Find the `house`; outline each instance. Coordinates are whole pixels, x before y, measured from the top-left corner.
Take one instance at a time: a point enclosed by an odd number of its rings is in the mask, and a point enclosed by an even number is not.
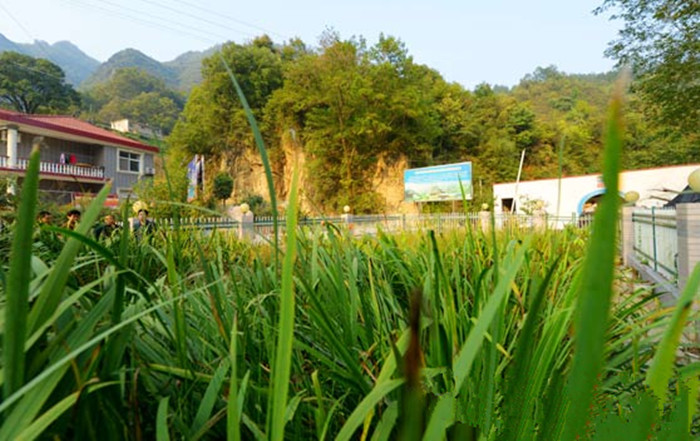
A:
[[[563,177],[560,184],[559,179],[549,179],[493,184],[494,208],[497,211],[524,213],[536,206],[543,208],[548,214],[556,216],[580,216],[586,207],[594,207],[605,190],[601,174],[592,174],[580,176]],[[619,174],[619,188],[621,198],[628,192],[635,192],[640,196],[636,206],[649,207],[661,207],[687,187],[689,174],[699,168],[700,164],[688,164],[686,165],[661,167],[648,169],[624,171]]]
[[[135,184],[141,179],[154,174],[154,155],[159,152],[156,147],[138,142],[69,116],[41,115],[31,115],[0,109],[0,176],[16,176],[20,184],[25,174],[33,142],[36,137],[42,136],[40,175],[40,190],[44,196],[58,203],[74,202],[86,194],[97,193],[108,180],[113,180],[111,200],[122,199],[130,195]]]

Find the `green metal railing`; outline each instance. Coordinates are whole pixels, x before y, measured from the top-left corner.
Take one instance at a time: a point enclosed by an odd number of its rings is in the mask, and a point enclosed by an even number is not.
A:
[[[634,251],[638,259],[669,280],[676,281],[678,274],[678,266],[677,261],[678,255],[677,242],[676,213],[674,209],[640,208],[635,210],[632,217],[634,228]]]

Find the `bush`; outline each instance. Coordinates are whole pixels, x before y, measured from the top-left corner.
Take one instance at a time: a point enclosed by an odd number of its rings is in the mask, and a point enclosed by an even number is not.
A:
[[[233,178],[227,173],[221,172],[215,176],[213,183],[213,191],[214,197],[218,200],[222,201],[225,206],[225,200],[229,198],[233,190],[234,182]]]

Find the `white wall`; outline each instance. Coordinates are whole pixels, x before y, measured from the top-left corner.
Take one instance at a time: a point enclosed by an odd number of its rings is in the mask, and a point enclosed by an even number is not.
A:
[[[638,206],[648,207],[665,205],[666,201],[658,198],[671,199],[687,185],[687,177],[691,172],[700,167],[700,163],[691,165],[677,166],[622,172],[620,176],[620,192],[637,191],[640,195]],[[597,192],[602,193],[603,189],[600,175],[586,175],[561,179],[561,196],[559,216],[570,216],[578,211],[584,200],[589,198]],[[542,200],[545,204],[544,209],[551,215],[557,215],[558,179],[544,179],[533,181],[521,181],[518,186],[518,197],[520,203],[516,210],[522,213],[523,203],[528,200]],[[493,185],[494,199],[494,207],[497,213],[502,211],[502,199],[515,198],[515,183],[503,183]]]
[[[126,133],[130,132],[129,131],[129,120],[127,119],[123,119],[121,120],[113,121],[110,123],[111,129],[121,132]]]

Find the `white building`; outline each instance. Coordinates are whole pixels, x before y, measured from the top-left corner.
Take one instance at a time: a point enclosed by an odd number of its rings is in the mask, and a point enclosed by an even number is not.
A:
[[[585,204],[595,204],[604,191],[602,176],[598,174],[561,178],[561,194],[559,198],[559,178],[528,181],[521,181],[516,187],[516,183],[500,183],[493,186],[494,200],[494,208],[496,212],[510,211],[514,210],[519,213],[524,213],[541,206],[551,216],[569,216],[582,214]],[[700,164],[685,165],[621,172],[619,184],[621,196],[630,191],[635,191],[641,195],[636,205],[645,207],[662,206],[688,185],[688,177],[691,172],[699,168]]]
[[[152,138],[155,137],[162,137],[162,133],[160,130],[151,128],[151,127],[126,119],[119,120],[110,122],[111,129],[119,132],[126,133],[133,133]]]

